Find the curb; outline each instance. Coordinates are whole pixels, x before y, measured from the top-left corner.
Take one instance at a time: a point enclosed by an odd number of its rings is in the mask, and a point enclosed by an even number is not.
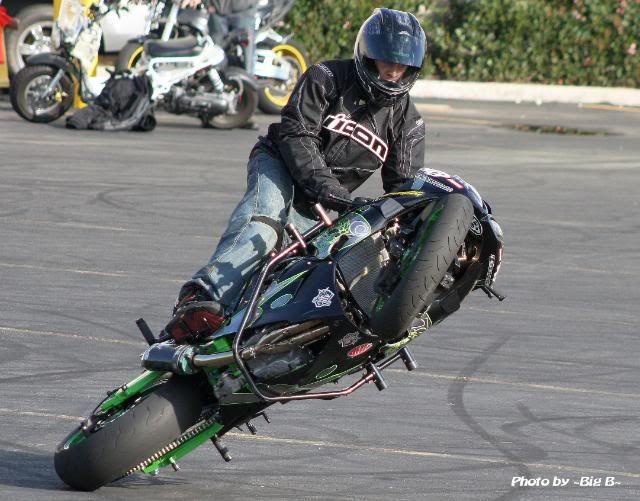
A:
[[[431,80],[418,80],[411,91],[411,95],[416,98],[475,100],[481,101],[524,102],[532,102],[540,105],[544,103],[560,103],[591,104],[604,103],[621,106],[640,106],[640,89],[609,87],[568,86],[558,85],[466,82]]]

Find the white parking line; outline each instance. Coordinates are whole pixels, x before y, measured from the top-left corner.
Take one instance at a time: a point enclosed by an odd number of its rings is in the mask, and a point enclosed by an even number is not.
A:
[[[87,270],[68,268],[59,268],[51,266],[25,264],[5,263],[0,262],[0,267],[8,268],[25,269],[54,272],[72,273],[77,274],[97,276],[121,278],[128,278],[138,276],[134,274],[122,271],[109,272],[105,272],[93,270]],[[157,279],[166,282],[177,283],[184,284],[184,279],[179,279],[161,278],[161,277]]]
[[[532,383],[473,377],[462,377],[458,375],[441,374],[418,371],[409,374],[405,369],[399,369],[389,368],[384,371],[390,373],[405,374],[425,378],[438,379],[452,381],[462,381],[474,383],[510,386],[546,391],[608,396],[626,398],[640,398],[640,394],[616,392],[601,390]],[[145,346],[143,342],[139,342],[127,340],[119,340],[81,334],[50,331],[43,331],[5,326],[0,326],[0,334],[46,336],[69,338],[84,341],[90,341],[114,344],[129,345],[139,347]]]
[[[50,331],[41,331],[29,329],[4,326],[0,326],[0,334],[17,335],[47,336],[69,338],[84,341],[91,341],[107,343],[128,345],[140,347],[145,344],[142,342],[137,342],[126,340],[111,339],[107,338],[87,335],[82,335],[73,333],[69,333]]]
[[[581,388],[531,383],[507,381],[503,380],[474,377],[468,377],[456,375],[439,374],[416,371],[411,373],[411,375],[428,378],[437,379],[443,379],[453,381],[462,381],[467,382],[521,387],[539,390],[585,394],[611,396],[629,398],[640,398],[640,394],[630,393],[613,392],[602,390],[597,390]],[[405,374],[408,372],[403,369],[386,369],[385,372]]]

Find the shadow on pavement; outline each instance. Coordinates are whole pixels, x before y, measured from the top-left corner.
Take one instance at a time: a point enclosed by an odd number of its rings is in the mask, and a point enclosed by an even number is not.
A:
[[[0,486],[6,486],[23,487],[35,489],[56,490],[64,489],[64,484],[57,478],[53,465],[53,455],[50,453],[45,453],[0,449]]]

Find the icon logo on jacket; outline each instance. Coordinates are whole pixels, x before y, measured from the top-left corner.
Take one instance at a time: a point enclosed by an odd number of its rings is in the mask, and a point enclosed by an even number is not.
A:
[[[323,124],[323,127],[331,131],[348,137],[364,147],[370,151],[383,162],[385,161],[388,153],[388,146],[386,142],[365,127],[352,120],[349,120],[345,114],[339,114],[337,115],[328,115]]]

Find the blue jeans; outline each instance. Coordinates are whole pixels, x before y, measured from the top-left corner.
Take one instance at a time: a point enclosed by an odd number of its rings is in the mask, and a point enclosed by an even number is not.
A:
[[[246,193],[232,214],[227,227],[207,265],[200,269],[186,285],[196,284],[207,290],[213,299],[228,307],[236,301],[245,283],[255,271],[259,261],[274,248],[278,240],[277,227],[282,234],[286,223],[291,222],[302,232],[307,231],[316,222],[303,216],[293,208],[294,184],[287,168],[282,161],[263,152],[259,152],[249,159]]]

